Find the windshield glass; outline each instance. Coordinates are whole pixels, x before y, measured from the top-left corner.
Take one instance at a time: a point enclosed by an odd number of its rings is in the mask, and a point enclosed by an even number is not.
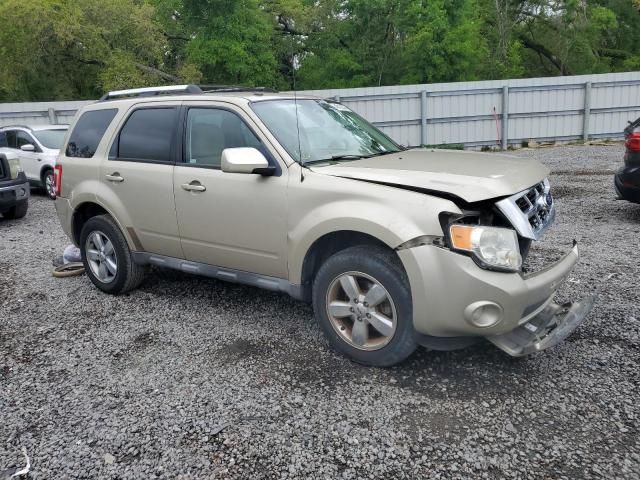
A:
[[[283,100],[270,100],[252,103],[252,108],[279,142],[296,161],[306,164],[324,161],[332,161],[336,162],[397,152],[403,149],[383,133],[348,108],[338,104],[321,100],[303,99],[295,102],[292,98]],[[298,111],[298,118],[296,121],[296,103]]]
[[[66,129],[55,129],[50,130],[39,130],[32,132],[37,139],[45,148],[54,149],[60,149],[63,143],[65,135],[67,131]]]

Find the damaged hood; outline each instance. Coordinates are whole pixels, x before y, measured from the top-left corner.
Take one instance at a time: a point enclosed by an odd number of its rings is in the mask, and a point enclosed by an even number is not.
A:
[[[550,171],[536,160],[496,154],[445,150],[412,149],[405,151],[373,158],[349,161],[323,166],[312,166],[315,172],[327,175],[398,186],[412,187],[459,197],[469,203],[511,195],[526,189],[545,178]]]

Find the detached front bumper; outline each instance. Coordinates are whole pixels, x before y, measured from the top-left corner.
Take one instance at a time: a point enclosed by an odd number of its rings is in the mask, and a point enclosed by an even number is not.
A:
[[[522,326],[506,334],[487,337],[488,340],[511,356],[518,357],[541,351],[559,344],[564,340],[582,323],[593,307],[596,297],[592,295],[584,298],[578,302],[562,305],[551,303],[541,312]]]
[[[522,355],[547,348],[559,342],[578,326],[590,310],[593,302],[585,300],[577,303],[565,313],[551,299],[578,262],[579,256],[577,245],[560,261],[538,272],[530,274],[493,272],[479,268],[471,258],[431,245],[398,251],[408,275],[412,291],[414,328],[418,334],[434,337],[486,337],[509,354]],[[490,314],[486,322],[480,321],[477,312]],[[517,335],[524,330],[538,336]]]

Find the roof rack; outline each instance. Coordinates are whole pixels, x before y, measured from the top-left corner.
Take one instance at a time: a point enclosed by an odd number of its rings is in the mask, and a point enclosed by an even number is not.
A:
[[[200,94],[218,92],[264,92],[275,93],[278,91],[265,87],[250,87],[230,85],[204,85],[200,86],[192,84],[187,85],[174,85],[154,87],[148,87],[132,89],[113,91],[107,93],[100,98],[99,102],[125,97],[150,96],[155,96],[165,94]]]
[[[267,87],[251,87],[236,85],[201,85],[198,87],[202,89],[203,93],[222,92],[240,92],[277,93],[277,90],[272,89]]]
[[[174,85],[170,86],[150,87],[113,91],[109,92],[101,97],[99,100],[100,102],[122,97],[141,96],[152,96],[164,94],[178,93],[193,94],[202,94],[203,92],[198,85]]]

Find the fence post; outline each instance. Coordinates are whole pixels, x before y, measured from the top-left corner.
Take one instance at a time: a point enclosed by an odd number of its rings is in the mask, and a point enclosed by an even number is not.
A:
[[[509,86],[505,85],[502,90],[502,123],[501,142],[501,146],[502,150],[507,150],[508,146],[508,125],[509,103]]]
[[[50,107],[48,110],[48,115],[49,123],[53,125],[56,125],[57,123],[57,116],[56,112],[54,108]]]
[[[427,91],[423,90],[420,95],[421,95],[421,146],[427,145]]]
[[[583,140],[585,143],[589,141],[589,132],[590,128],[589,124],[590,120],[591,100],[591,91],[592,83],[589,81],[585,82],[584,99],[584,105],[583,128]]]

